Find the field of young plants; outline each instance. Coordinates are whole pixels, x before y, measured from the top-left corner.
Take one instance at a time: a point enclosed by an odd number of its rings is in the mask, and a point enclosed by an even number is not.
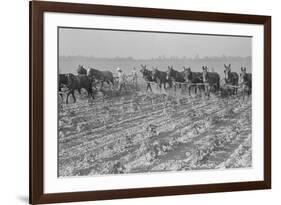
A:
[[[59,148],[58,153],[59,165],[58,163],[59,177],[134,173],[195,170],[210,169],[242,168],[251,167],[252,163],[252,141],[251,128],[252,124],[251,97],[243,99],[238,96],[223,98],[213,95],[208,100],[205,96],[195,95],[190,96],[173,91],[161,92],[147,92],[141,90],[108,96],[106,92],[97,92],[95,100],[89,100],[84,93],[78,99],[76,103],[66,103],[59,99],[59,109],[58,118],[59,122],[58,135]]]

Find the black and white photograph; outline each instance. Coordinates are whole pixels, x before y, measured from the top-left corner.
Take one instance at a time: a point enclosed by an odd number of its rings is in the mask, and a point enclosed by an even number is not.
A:
[[[183,33],[86,28],[66,27],[57,27],[58,47],[58,83],[57,87],[58,123],[58,177],[91,176],[105,175],[165,172],[211,171],[221,169],[248,169],[252,167],[252,36],[219,35],[195,33]]]

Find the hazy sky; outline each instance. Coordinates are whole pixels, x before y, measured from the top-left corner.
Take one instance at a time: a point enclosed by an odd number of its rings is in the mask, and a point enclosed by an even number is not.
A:
[[[181,56],[192,57],[198,55],[201,57],[210,56],[220,56],[224,55],[229,56],[239,56],[243,57],[247,56],[251,56],[251,52],[252,46],[250,37],[213,36],[209,35],[174,34],[161,33],[143,32],[119,31],[84,29],[60,28],[59,31],[59,56],[83,56],[106,57],[110,58],[117,57],[128,57],[130,56],[137,59],[143,59],[161,56],[171,57],[172,56],[183,57]]]

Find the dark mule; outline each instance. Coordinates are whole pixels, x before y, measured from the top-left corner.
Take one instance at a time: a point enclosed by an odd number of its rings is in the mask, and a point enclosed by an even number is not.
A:
[[[208,96],[210,96],[210,92],[213,91],[215,93],[219,91],[220,89],[220,77],[218,73],[216,72],[209,72],[207,66],[202,66],[203,73],[202,71],[203,79],[203,83],[207,83],[208,84],[203,87],[205,87],[205,91]]]
[[[93,93],[92,86],[90,78],[86,75],[79,75],[75,76],[74,74],[70,73],[68,74],[66,74],[67,80],[66,87],[69,89],[67,94],[66,103],[68,103],[68,98],[71,93],[75,104],[76,100],[74,93],[75,90],[79,90],[78,91],[81,95],[81,89],[84,88],[87,92],[89,97],[91,95],[94,100],[94,95]]]
[[[239,75],[235,72],[231,72],[231,64],[228,65],[224,64],[225,70],[224,69],[225,77],[226,84],[234,86],[236,86],[233,90],[232,94],[237,94],[238,88]]]
[[[78,65],[77,71],[78,75],[87,75],[87,69],[85,69],[82,65]]]
[[[166,89],[166,84],[167,82],[169,86],[171,86],[170,82],[167,78],[167,73],[162,71],[159,71],[156,66],[154,69],[153,67],[152,74],[152,78],[155,82],[156,81],[157,84],[160,89],[162,88],[162,84],[164,85],[164,89]]]
[[[242,87],[243,97],[243,101],[246,93],[248,94],[248,96],[251,94],[252,90],[252,75],[251,73],[247,73],[246,71],[246,67],[241,67],[240,80]]]
[[[167,76],[167,80],[169,80],[173,84],[175,91],[177,87],[177,83],[185,83],[185,76],[184,71],[180,72],[176,70],[173,69],[173,66],[168,66]],[[179,84],[179,88],[181,88],[181,84]]]
[[[87,70],[87,73],[88,77],[92,80],[90,81],[97,80],[101,82],[101,88],[103,87],[103,83],[106,82],[110,85],[110,84],[114,85],[114,80],[112,72],[108,71],[102,71],[95,69],[91,68]]]
[[[152,89],[150,83],[151,82],[155,82],[155,80],[154,80],[152,75],[152,71],[148,70],[146,67],[146,65],[142,65],[141,63],[141,68],[140,72],[142,73],[143,77],[147,84],[146,90],[147,92],[149,88],[152,93]]]
[[[191,84],[192,85],[188,85],[189,95],[190,97],[191,93],[191,91],[190,93],[192,87],[196,88],[195,89],[195,94],[197,94],[197,88],[201,89],[201,86],[198,86],[195,84],[199,83],[203,83],[203,78],[202,73],[198,72],[192,72],[190,67],[186,68],[187,67],[183,67],[184,69],[184,77],[186,82]]]

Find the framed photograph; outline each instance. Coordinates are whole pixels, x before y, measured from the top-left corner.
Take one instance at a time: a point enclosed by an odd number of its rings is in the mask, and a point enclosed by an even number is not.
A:
[[[143,8],[67,3],[30,1],[30,203],[35,204],[174,195],[264,189],[271,189],[271,17],[267,16]]]

